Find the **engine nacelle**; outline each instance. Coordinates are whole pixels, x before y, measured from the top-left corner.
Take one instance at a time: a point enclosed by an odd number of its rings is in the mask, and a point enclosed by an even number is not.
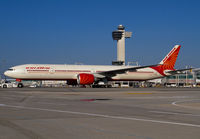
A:
[[[85,73],[82,73],[78,75],[77,78],[77,83],[81,85],[88,85],[93,84],[95,80],[94,75]]]

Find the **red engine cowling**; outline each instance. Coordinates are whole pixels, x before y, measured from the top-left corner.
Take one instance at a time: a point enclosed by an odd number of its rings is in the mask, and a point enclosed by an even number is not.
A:
[[[93,84],[95,80],[94,75],[85,73],[82,73],[77,76],[77,80],[78,84],[83,85],[88,85]]]

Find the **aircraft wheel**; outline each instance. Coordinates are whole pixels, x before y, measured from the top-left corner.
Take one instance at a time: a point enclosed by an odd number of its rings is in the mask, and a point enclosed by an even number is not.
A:
[[[5,84],[4,83],[3,88],[7,88],[7,85]]]
[[[19,83],[18,86],[18,88],[23,88],[23,84],[21,83]]]

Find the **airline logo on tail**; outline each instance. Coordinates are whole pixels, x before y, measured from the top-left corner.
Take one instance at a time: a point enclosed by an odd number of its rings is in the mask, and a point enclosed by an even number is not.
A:
[[[174,68],[176,61],[176,60],[178,56],[179,51],[181,46],[180,45],[176,45],[167,55],[159,64],[161,64],[161,65],[154,67],[150,67],[153,69],[160,73],[160,74],[164,76],[166,75],[165,72],[166,71],[172,71],[176,70]]]

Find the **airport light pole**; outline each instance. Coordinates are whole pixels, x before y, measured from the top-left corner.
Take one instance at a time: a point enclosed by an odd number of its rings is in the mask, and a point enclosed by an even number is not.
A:
[[[193,87],[196,87],[196,85],[197,73],[194,71],[192,71],[193,75]]]
[[[186,77],[185,86],[187,86],[187,70],[186,73]],[[186,70],[187,68],[189,66],[186,66]]]

